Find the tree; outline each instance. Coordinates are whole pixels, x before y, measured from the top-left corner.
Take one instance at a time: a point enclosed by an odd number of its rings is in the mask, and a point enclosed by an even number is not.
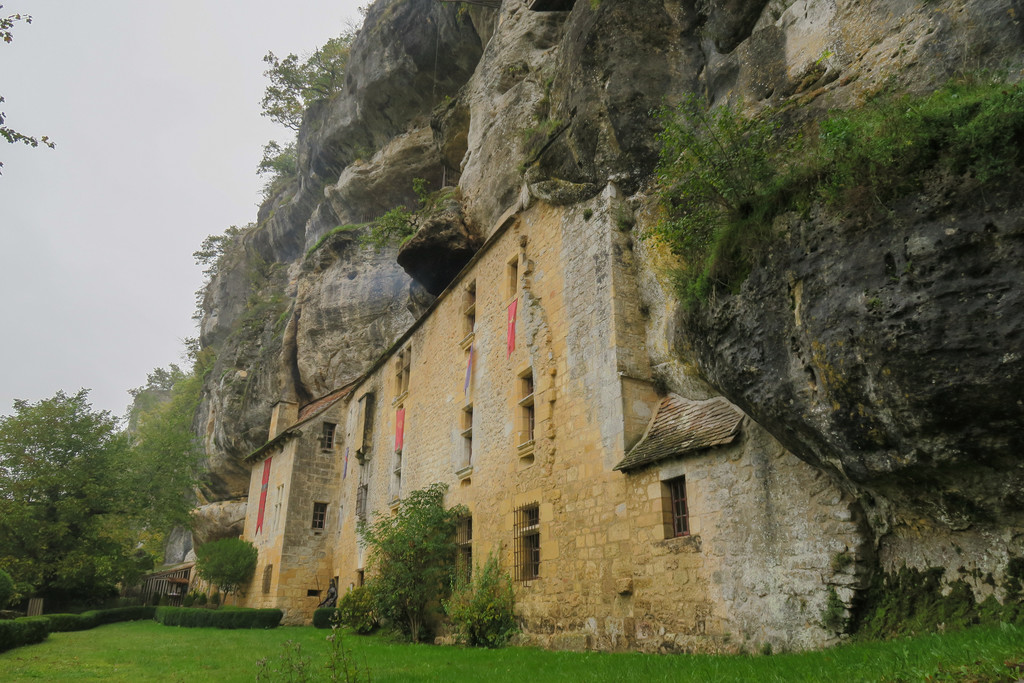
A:
[[[297,132],[302,122],[303,111],[314,101],[329,99],[341,91],[354,33],[347,33],[329,40],[303,62],[295,53],[280,59],[269,51],[262,60],[270,66],[263,74],[270,80],[261,103],[262,115]]]
[[[254,574],[258,557],[258,551],[252,543],[238,538],[228,538],[203,544],[196,549],[197,570],[200,577],[217,587],[223,593],[233,592],[240,586],[248,582]]]
[[[125,495],[131,461],[130,440],[109,411],[92,411],[86,389],[70,396],[58,391],[54,397],[37,402],[14,401],[14,415],[0,417],[0,567],[9,572],[18,584],[29,583],[40,596],[60,602],[98,599],[113,594],[118,582],[134,580],[153,561],[144,553],[136,553],[137,533],[131,521],[133,513],[131,497]]]
[[[15,594],[15,585],[12,577],[6,572],[0,569],[0,609],[6,608],[11,602]]]
[[[445,509],[443,499],[448,485],[435,483],[425,489],[414,491],[401,501],[395,514],[378,515],[372,524],[360,526],[359,532],[370,548],[370,559],[377,572],[373,580],[379,613],[407,632],[413,641],[417,642],[429,608],[440,603],[449,588],[454,570],[456,553],[455,530],[458,519],[467,513],[463,506]]]
[[[37,147],[40,143],[52,149],[56,145],[46,136],[37,137],[24,134],[5,125],[6,114],[0,110],[0,137],[5,138],[9,144],[22,143],[32,147]],[[18,13],[0,17],[0,39],[5,43],[11,43],[13,39],[12,27],[21,20],[27,24],[32,23],[32,16]],[[0,95],[0,104],[6,100]],[[0,162],[0,170],[4,164]],[[0,3],[0,10],[4,7]]]
[[[155,544],[154,553],[162,545],[167,532],[177,526],[189,526],[191,510],[195,499],[194,489],[199,483],[199,465],[203,451],[192,429],[192,422],[200,402],[201,380],[194,371],[187,374],[173,363],[168,369],[158,368],[149,375],[147,385],[131,392],[135,398],[129,418],[129,427],[133,437],[132,461],[126,473],[128,485],[124,494],[129,498],[132,509],[148,511],[138,525],[142,533]]]

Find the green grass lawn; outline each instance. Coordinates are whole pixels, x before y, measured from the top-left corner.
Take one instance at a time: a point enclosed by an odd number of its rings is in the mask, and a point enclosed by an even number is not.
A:
[[[1024,628],[1004,625],[881,643],[857,643],[819,652],[765,656],[704,656],[550,652],[527,648],[488,650],[393,643],[385,637],[345,635],[344,642],[357,661],[367,663],[373,681],[472,681],[534,683],[545,681],[861,681],[914,681],[937,680],[1012,681],[1024,675]],[[279,669],[287,641],[300,646],[299,655],[310,659],[310,671],[320,673],[328,655],[327,632],[303,626],[261,631],[171,628],[151,622],[118,623],[86,631],[52,634],[46,642],[0,653],[0,682],[89,680],[114,681],[255,681],[260,657],[267,657]]]

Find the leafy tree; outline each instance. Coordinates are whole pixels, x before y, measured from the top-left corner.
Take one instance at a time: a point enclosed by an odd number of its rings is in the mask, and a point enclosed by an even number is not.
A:
[[[22,143],[32,147],[37,147],[40,143],[52,149],[56,145],[46,136],[37,137],[24,134],[5,125],[6,114],[0,110],[0,137],[5,138],[9,144]],[[5,43],[11,43],[13,39],[12,27],[18,22],[22,21],[27,24],[32,23],[32,16],[23,14],[17,13],[5,16],[0,16],[0,39]],[[0,104],[6,100],[0,95]],[[4,164],[0,162],[0,170]],[[4,6],[0,4],[0,10]]]
[[[303,111],[314,101],[329,99],[342,90],[350,49],[354,34],[348,33],[329,40],[304,61],[294,53],[280,59],[269,51],[262,60],[270,67],[263,73],[270,80],[261,103],[262,115],[297,132],[302,122]]]
[[[272,140],[263,147],[263,157],[257,168],[258,175],[269,176],[263,188],[264,199],[274,196],[290,180],[297,177],[298,172],[296,143],[293,142],[284,147]]]
[[[92,411],[86,389],[70,396],[62,392],[36,403],[14,401],[14,415],[0,417],[0,564],[19,584],[28,583],[43,597],[60,601],[96,599],[112,594],[118,582],[133,580],[153,562],[145,553],[136,553],[137,529],[131,519],[141,511],[132,508],[132,497],[125,495],[131,461],[130,440],[108,411]]]
[[[125,493],[134,509],[149,511],[141,522],[141,528],[149,532],[150,540],[161,546],[166,533],[176,526],[190,526],[189,514],[194,502],[194,488],[199,483],[198,468],[203,452],[192,429],[192,422],[200,401],[201,379],[193,372],[187,374],[174,364],[167,369],[159,368],[150,373],[147,385],[131,392],[135,397],[130,416],[130,426],[134,439],[133,458],[127,474],[129,485]]]
[[[378,515],[372,524],[360,526],[359,532],[370,548],[370,559],[377,572],[374,582],[374,592],[378,605],[378,612],[408,633],[414,642],[418,641],[430,606],[439,604],[449,588],[455,565],[456,550],[455,531],[457,520],[467,512],[463,506],[445,509],[443,499],[448,485],[436,482],[425,489],[414,491],[400,503],[395,514]]]
[[[238,538],[228,538],[203,544],[196,549],[197,570],[200,577],[217,587],[221,593],[233,592],[240,586],[248,582],[254,574],[258,557],[258,551],[252,543]]]
[[[6,572],[0,569],[0,609],[6,608],[10,603],[15,594],[15,584],[13,578]]]

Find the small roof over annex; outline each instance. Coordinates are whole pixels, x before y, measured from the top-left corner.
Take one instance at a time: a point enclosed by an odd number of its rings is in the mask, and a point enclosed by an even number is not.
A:
[[[738,434],[743,415],[726,399],[719,397],[703,401],[693,401],[671,393],[661,400],[644,435],[614,469],[623,472],[636,469],[669,458],[733,442]]]

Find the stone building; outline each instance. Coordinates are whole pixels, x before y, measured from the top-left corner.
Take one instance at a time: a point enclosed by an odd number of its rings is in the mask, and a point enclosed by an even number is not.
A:
[[[857,565],[868,551],[850,501],[826,475],[797,459],[724,398],[699,400],[657,391],[645,345],[645,310],[639,298],[631,237],[615,225],[620,198],[611,184],[597,198],[569,208],[540,203],[507,212],[466,267],[406,333],[360,379],[306,406],[281,401],[275,408],[268,442],[250,456],[252,472],[244,537],[259,547],[259,564],[243,604],[284,608],[286,623],[307,623],[333,577],[344,591],[372,572],[356,532],[356,521],[385,513],[410,491],[441,481],[448,484],[447,504],[464,504],[471,514],[460,527],[461,554],[479,563],[494,551],[517,582],[517,610],[527,639],[552,648],[665,651],[725,651],[771,643],[776,649],[817,647],[834,637],[820,622],[828,601],[852,599]]]

